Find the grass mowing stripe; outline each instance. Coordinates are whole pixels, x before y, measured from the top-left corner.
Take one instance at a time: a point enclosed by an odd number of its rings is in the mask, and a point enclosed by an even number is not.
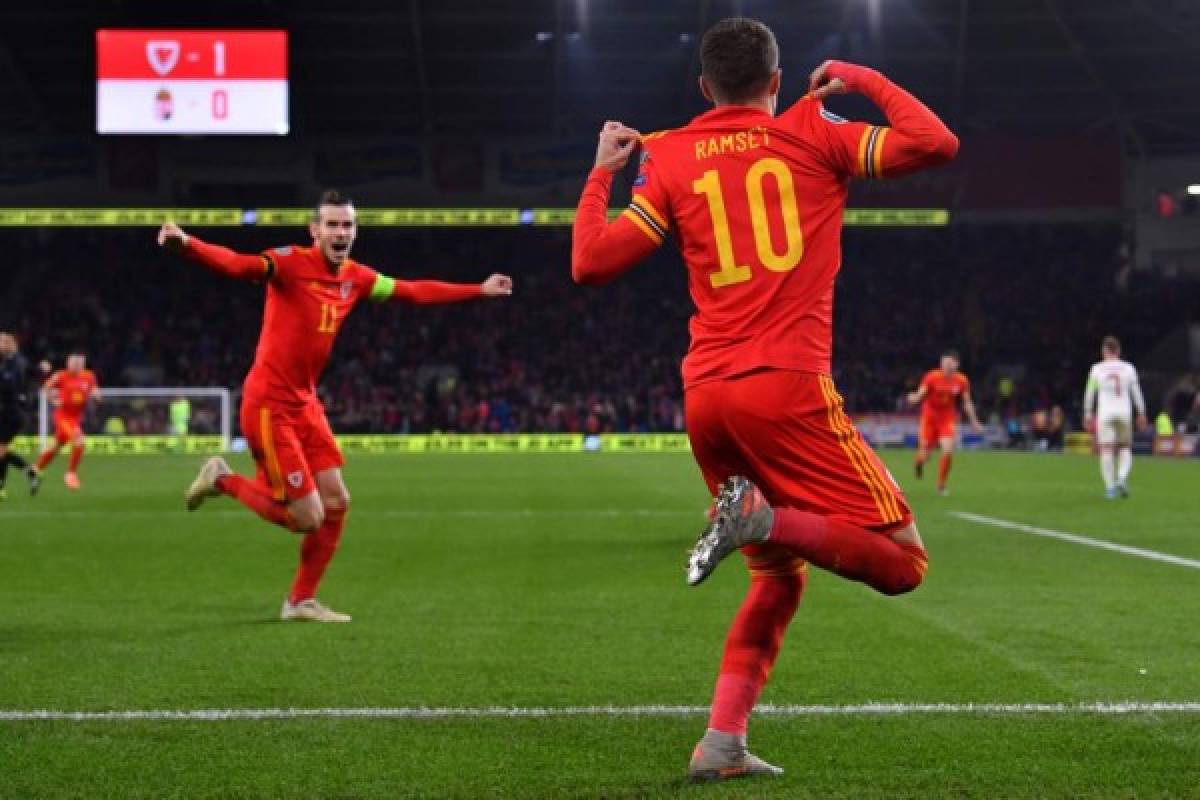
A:
[[[964,520],[1069,542],[1086,546],[1113,551],[1132,556],[1200,570],[1200,561],[1151,550],[1114,543],[1067,532],[1033,526],[992,517],[967,512],[949,511],[950,515]]]
[[[0,711],[0,721],[180,721],[275,720],[313,718],[422,719],[466,718],[617,717],[655,716],[660,717],[698,716],[709,714],[709,706],[663,705],[642,705],[638,706],[484,707],[314,708],[93,711],[58,711],[50,710]],[[1176,714],[1200,714],[1200,702],[1132,702],[1061,703],[872,703],[853,705],[763,705],[755,708],[755,714],[784,717],[821,716],[965,714],[1000,715],[1051,714],[1087,714],[1110,715],[1169,713]]]

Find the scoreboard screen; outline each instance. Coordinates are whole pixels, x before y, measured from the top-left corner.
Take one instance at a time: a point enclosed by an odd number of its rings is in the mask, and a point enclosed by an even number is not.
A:
[[[261,134],[282,135],[288,133],[287,32],[280,30],[129,30],[103,29],[96,31],[97,59],[97,132],[103,134]]]

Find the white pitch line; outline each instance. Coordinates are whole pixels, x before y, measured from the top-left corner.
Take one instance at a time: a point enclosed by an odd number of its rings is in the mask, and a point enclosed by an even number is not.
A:
[[[709,706],[669,705],[640,705],[636,706],[491,707],[431,707],[298,708],[92,711],[21,710],[0,711],[0,721],[65,721],[80,722],[103,721],[242,721],[329,718],[406,719],[596,717],[682,717],[708,715]],[[785,717],[822,716],[992,715],[1052,715],[1200,714],[1200,702],[1128,702],[1086,703],[872,703],[854,705],[765,705],[756,707],[755,714]]]
[[[644,508],[546,509],[445,509],[439,510],[417,509],[354,509],[354,516],[396,517],[401,518],[449,517],[615,517],[703,517],[704,509],[698,505],[694,510]],[[0,518],[107,517],[143,517],[184,516],[188,512],[175,509],[156,511],[142,509],[66,510],[6,510],[0,511]],[[252,515],[245,510],[231,509],[199,511],[193,518],[213,517],[243,517],[249,520]]]
[[[1200,561],[1142,548],[1119,544],[1067,532],[1033,526],[1001,519],[967,512],[949,511],[950,515],[969,521],[1017,531],[1034,535],[1051,538],[1155,561],[1196,569],[1200,569]]]

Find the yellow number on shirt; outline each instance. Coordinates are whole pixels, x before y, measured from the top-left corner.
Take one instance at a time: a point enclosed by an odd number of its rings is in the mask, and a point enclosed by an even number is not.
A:
[[[332,333],[336,332],[337,310],[335,306],[325,303],[321,303],[321,316],[317,331],[320,333]]]
[[[711,285],[716,288],[750,280],[752,274],[749,266],[736,265],[731,235],[718,173],[715,169],[706,171],[702,177],[693,182],[693,191],[697,194],[704,194],[707,199],[717,246],[718,258],[721,269],[710,274]]]
[[[775,158],[763,158],[755,162],[746,173],[745,186],[758,259],[765,267],[776,272],[790,271],[798,265],[803,255],[803,240],[793,179],[790,171],[784,162]],[[702,177],[693,183],[694,193],[706,195],[712,220],[720,270],[710,274],[711,285],[716,288],[751,280],[752,274],[750,267],[737,264],[718,172],[714,169],[706,171]],[[774,178],[777,186],[786,244],[783,253],[777,252],[771,238],[765,199],[764,184],[767,174]]]
[[[785,163],[776,158],[764,158],[755,162],[747,172],[746,185],[757,253],[764,266],[773,271],[784,272],[794,269],[801,260],[803,253],[803,240],[792,175]],[[786,239],[786,249],[782,254],[776,253],[771,238],[764,196],[764,178],[768,173],[776,179]]]

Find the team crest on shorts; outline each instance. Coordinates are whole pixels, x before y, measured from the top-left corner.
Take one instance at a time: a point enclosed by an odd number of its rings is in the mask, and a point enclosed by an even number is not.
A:
[[[295,471],[287,474],[287,482],[294,488],[299,488],[303,482],[303,473],[300,471]]]
[[[353,283],[348,281],[340,283],[340,295],[343,300],[347,300],[350,296],[353,289]]]

